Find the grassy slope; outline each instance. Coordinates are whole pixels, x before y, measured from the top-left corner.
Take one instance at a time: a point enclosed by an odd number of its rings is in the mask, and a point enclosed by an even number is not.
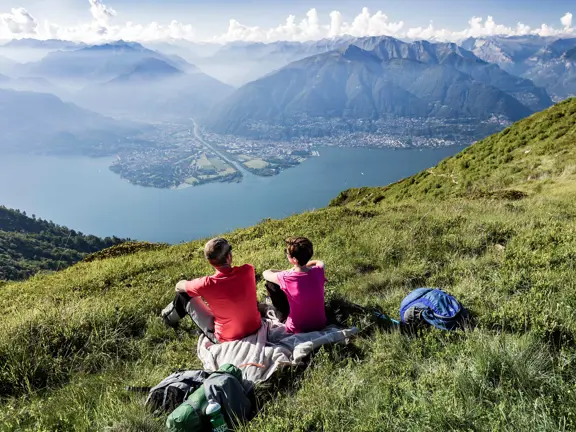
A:
[[[282,250],[283,237],[295,234],[311,236],[317,246],[317,256],[328,263],[329,295],[339,294],[359,303],[376,303],[395,317],[401,298],[411,289],[424,285],[444,287],[459,297],[476,315],[479,327],[467,333],[442,333],[431,329],[417,339],[383,333],[355,340],[359,352],[351,357],[337,348],[320,351],[305,374],[265,403],[260,414],[246,429],[262,431],[485,430],[570,430],[576,428],[576,321],[573,310],[576,306],[576,147],[576,100],[571,100],[530,118],[444,162],[432,170],[387,188],[352,190],[338,197],[331,207],[278,221],[268,221],[227,235],[235,246],[235,261],[254,263],[258,273],[269,267],[285,266]],[[193,278],[209,271],[202,259],[202,241],[164,249],[80,264],[62,272],[7,285],[0,292],[0,308],[3,312],[0,340],[0,430],[84,430],[149,431],[162,430],[163,418],[155,419],[142,408],[143,396],[124,393],[124,385],[154,384],[174,369],[200,367],[195,355],[195,335],[185,331],[175,333],[164,328],[156,315],[171,298],[174,283],[184,276]],[[525,199],[512,200],[522,195],[501,190],[523,191]]]

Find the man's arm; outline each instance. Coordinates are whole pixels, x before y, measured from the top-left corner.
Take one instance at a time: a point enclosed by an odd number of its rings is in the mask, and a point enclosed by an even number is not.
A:
[[[325,264],[323,261],[317,260],[311,260],[306,266],[311,268],[314,267],[318,267],[323,269],[325,268]]]
[[[175,289],[177,293],[185,293],[187,292],[186,287],[187,281],[185,280],[180,280],[176,285],[176,289]]]
[[[263,274],[263,278],[267,281],[280,285],[277,275],[280,271],[278,270],[265,270]]]
[[[204,287],[206,278],[200,278],[189,281],[182,280],[177,283],[175,289],[177,293],[185,293],[192,297],[196,297],[201,296],[200,290]]]

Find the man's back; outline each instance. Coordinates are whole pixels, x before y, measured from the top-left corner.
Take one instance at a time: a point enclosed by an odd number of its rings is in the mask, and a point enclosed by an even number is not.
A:
[[[213,275],[186,282],[186,292],[192,297],[202,296],[207,302],[215,318],[215,335],[219,342],[224,342],[237,340],[254,333],[260,328],[261,318],[257,306],[255,273],[253,266],[248,264],[238,267],[221,268]]]

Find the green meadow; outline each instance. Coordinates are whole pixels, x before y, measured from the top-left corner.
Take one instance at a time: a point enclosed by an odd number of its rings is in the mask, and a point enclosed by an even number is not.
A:
[[[397,319],[400,301],[410,290],[423,286],[440,287],[452,293],[470,309],[476,323],[470,331],[449,333],[430,329],[415,337],[378,331],[368,332],[351,341],[352,347],[330,347],[315,354],[305,370],[289,371],[279,380],[258,388],[259,414],[244,429],[250,431],[559,431],[576,429],[576,130],[576,100],[569,100],[524,120],[417,175],[389,186],[344,191],[326,208],[280,220],[266,220],[255,226],[224,234],[233,243],[235,263],[253,263],[259,274],[267,268],[287,267],[283,252],[284,238],[293,234],[311,237],[318,257],[327,263],[327,295],[378,306]],[[9,283],[0,287],[0,431],[163,431],[165,417],[155,417],[144,408],[145,395],[125,391],[126,385],[153,385],[178,368],[200,368],[196,353],[197,336],[190,322],[178,331],[165,328],[157,314],[171,300],[177,280],[201,276],[210,271],[202,255],[203,240],[175,246],[119,248],[57,273],[36,276],[24,282]]]

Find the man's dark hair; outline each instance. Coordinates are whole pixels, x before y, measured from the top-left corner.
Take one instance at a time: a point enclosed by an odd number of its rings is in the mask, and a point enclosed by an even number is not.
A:
[[[231,252],[232,248],[228,241],[222,238],[214,238],[207,243],[204,250],[206,259],[208,259],[212,264],[219,265],[223,265],[227,263],[228,256]]]
[[[313,246],[312,242],[308,239],[304,237],[291,237],[286,240],[286,253],[297,260],[299,265],[302,266],[306,265],[309,262],[313,255]]]

